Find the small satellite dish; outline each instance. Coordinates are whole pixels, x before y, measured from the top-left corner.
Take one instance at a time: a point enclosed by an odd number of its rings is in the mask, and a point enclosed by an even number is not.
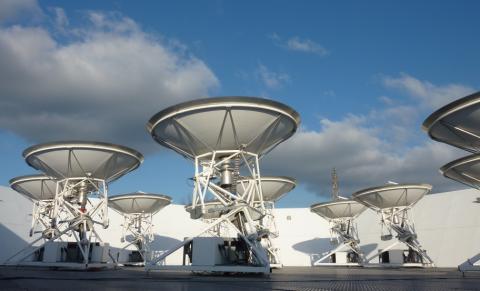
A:
[[[9,182],[12,189],[25,196],[29,199],[36,201],[52,200],[55,198],[56,184],[56,180],[53,179],[45,175],[35,175],[21,176],[11,179]]]

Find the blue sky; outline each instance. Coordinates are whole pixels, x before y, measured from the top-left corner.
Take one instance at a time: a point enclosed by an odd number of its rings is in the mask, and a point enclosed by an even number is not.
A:
[[[6,185],[11,177],[35,172],[22,161],[21,152],[29,145],[46,141],[77,138],[110,141],[133,146],[146,154],[146,160],[140,169],[112,184],[111,194],[139,190],[163,193],[174,197],[176,203],[184,203],[191,190],[188,180],[194,170],[190,162],[154,144],[140,125],[146,123],[153,113],[178,102],[203,96],[237,95],[261,96],[284,102],[297,110],[302,116],[302,127],[294,137],[264,159],[264,174],[293,176],[299,180],[299,187],[279,203],[280,207],[303,207],[328,198],[330,169],[336,166],[340,177],[340,190],[347,196],[353,191],[383,183],[387,181],[432,183],[436,192],[462,187],[438,175],[438,167],[466,153],[430,141],[420,128],[422,121],[436,108],[479,89],[478,70],[480,63],[480,28],[476,22],[480,3],[473,1],[330,1],[134,1],[6,1],[0,2],[0,39],[0,62],[0,99],[7,112],[0,120],[0,158],[5,166],[0,169],[0,185]],[[179,87],[157,86],[174,82],[178,82]],[[138,127],[128,125],[138,122]]]

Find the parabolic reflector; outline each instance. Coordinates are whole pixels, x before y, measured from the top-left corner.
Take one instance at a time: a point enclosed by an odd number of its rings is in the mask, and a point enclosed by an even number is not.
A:
[[[440,168],[440,172],[446,177],[454,180],[464,184],[473,188],[480,189],[480,154],[474,154],[463,158],[458,159],[447,164]]]
[[[261,176],[261,184],[263,196],[263,201],[275,202],[282,198],[286,194],[294,189],[296,185],[296,180],[292,178],[288,177],[269,177]],[[243,195],[244,192],[252,179],[242,179],[237,182],[237,190],[239,194]]]
[[[265,99],[250,97],[218,97],[196,100],[182,103],[168,108],[154,115],[147,124],[147,129],[155,140],[161,144],[172,149],[185,156],[191,158],[215,151],[244,149],[249,152],[261,155],[267,152],[283,141],[289,138],[296,130],[300,122],[299,114],[291,108],[281,103]]]
[[[427,131],[430,137],[434,140],[448,144],[471,152],[480,152],[480,123],[480,91],[448,104],[431,114],[424,122],[422,128]]]
[[[96,142],[54,142],[33,146],[27,149],[23,152],[23,156],[28,164],[36,169],[41,171],[48,175],[59,179],[79,177],[87,177],[101,179],[110,182],[137,168],[143,161],[143,156],[138,152],[132,149],[122,146],[112,144]]]
[[[44,175],[30,175],[26,176],[21,176],[14,178],[9,181],[11,188],[29,198],[36,201],[53,200],[55,197],[56,185],[56,181]]]
[[[312,212],[317,214],[328,220],[343,218],[354,218],[362,213],[366,208],[364,205],[356,201],[350,200],[340,200],[336,201],[333,201],[314,204],[310,207]]]
[[[165,195],[144,193],[142,192],[135,192],[137,193],[132,193],[113,196],[108,199],[108,205],[116,210],[121,213],[126,214],[141,214],[139,213],[151,214],[155,213],[159,211],[171,203],[171,197]]]
[[[420,200],[425,195],[431,191],[432,186],[427,184],[399,184],[397,185],[387,185],[365,189],[352,194],[352,198],[357,201],[375,210],[399,207],[408,207],[412,206]]]

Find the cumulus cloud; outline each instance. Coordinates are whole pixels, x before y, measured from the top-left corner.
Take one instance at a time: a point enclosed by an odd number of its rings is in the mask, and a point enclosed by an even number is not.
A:
[[[281,72],[275,72],[268,69],[265,65],[259,64],[255,72],[257,79],[261,81],[267,88],[273,89],[277,89],[281,87],[290,81],[290,78],[288,74]]]
[[[98,140],[125,144],[146,152],[159,148],[146,133],[145,124],[152,115],[167,106],[186,100],[205,96],[220,84],[215,75],[204,62],[164,40],[142,31],[139,25],[131,19],[115,13],[87,12],[88,23],[81,27],[68,28],[68,40],[61,42],[55,39],[54,34],[48,28],[14,25],[0,28],[0,104],[2,111],[0,118],[0,127],[17,134],[32,142],[72,139]],[[55,10],[55,22],[67,30],[68,19],[63,10]]]
[[[42,15],[41,10],[36,0],[0,0],[0,22],[9,21],[13,20],[23,15],[27,14],[31,17],[37,18]]]
[[[386,76],[382,78],[383,84],[387,87],[401,90],[407,93],[412,97],[421,102],[422,105],[432,109],[438,108],[454,100],[474,92],[474,89],[468,86],[460,84],[456,84],[436,85],[428,81],[418,79],[404,73],[397,77]]]
[[[400,89],[410,97],[400,102],[384,95],[379,98],[383,103],[383,107],[372,110],[364,115],[349,115],[337,121],[322,119],[317,129],[302,129],[289,140],[282,144],[265,158],[263,163],[264,173],[284,175],[294,175],[312,192],[328,197],[331,190],[330,172],[335,166],[340,177],[340,187],[343,194],[349,196],[352,192],[365,188],[385,184],[388,180],[400,183],[431,183],[434,187],[434,192],[446,191],[463,187],[462,185],[442,177],[438,170],[443,165],[468,153],[447,145],[429,140],[419,127],[423,119],[435,109],[474,91],[471,87],[460,84],[436,85],[427,81],[422,81],[403,73],[399,78],[385,77],[382,83],[389,89]]]
[[[465,154],[449,146],[430,141],[418,146],[409,147],[400,152],[393,150],[398,144],[392,141],[382,139],[377,129],[367,126],[365,119],[351,116],[339,121],[333,121],[326,119],[320,120],[320,128],[316,130],[310,130],[302,129],[290,139],[271,152],[263,161],[263,173],[283,175],[294,175],[308,190],[325,197],[330,195],[331,188],[330,171],[335,167],[340,178],[340,190],[342,195],[349,196],[354,192],[369,187],[382,185],[389,181],[394,181],[400,183],[433,183],[435,192],[457,189],[460,185],[443,178],[438,171],[439,167],[448,162]]]
[[[329,54],[329,51],[325,47],[318,43],[310,39],[306,38],[302,38],[295,36],[285,40],[277,34],[273,33],[268,37],[275,42],[275,44],[288,50],[292,51],[315,54],[321,56],[325,56]]]

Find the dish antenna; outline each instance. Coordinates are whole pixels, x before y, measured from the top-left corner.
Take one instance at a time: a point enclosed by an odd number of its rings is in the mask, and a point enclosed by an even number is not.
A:
[[[266,232],[251,214],[256,213],[259,218],[266,215],[260,171],[259,159],[295,133],[300,121],[299,114],[289,107],[275,101],[250,97],[217,97],[186,102],[167,108],[151,118],[147,125],[147,129],[158,143],[171,149],[194,162],[195,171],[191,207],[198,217],[209,216],[206,203],[213,200],[222,205],[221,216],[210,223],[208,227],[194,237],[200,236],[220,223],[227,224],[236,231],[238,238],[236,250],[243,250],[241,255],[245,260],[239,268],[239,262],[234,262],[235,266],[228,266],[215,264],[205,268],[205,262],[198,258],[199,267],[193,254],[192,266],[184,266],[190,270],[213,271],[270,272],[269,260],[266,251],[260,242],[262,234]],[[243,177],[251,177],[254,182],[256,191],[251,189],[249,193],[240,194],[237,190],[238,181]],[[155,265],[176,250],[192,242],[195,238],[188,238],[176,247],[159,257],[147,268],[151,269],[167,267]]]
[[[63,236],[73,237],[78,251],[76,258],[72,262],[74,266],[79,264],[85,267],[89,267],[91,249],[103,242],[94,227],[98,224],[105,228],[108,228],[107,203],[108,189],[106,185],[138,167],[143,160],[143,156],[135,150],[125,147],[111,144],[95,142],[56,142],[33,146],[25,150],[23,155],[27,163],[34,168],[55,179],[56,183],[52,214],[52,227],[57,229],[56,234],[50,238],[50,242],[58,240]],[[45,247],[42,245],[33,249],[29,254]]]
[[[143,263],[150,260],[151,256],[150,251],[150,243],[154,240],[153,225],[153,215],[171,203],[171,197],[165,195],[155,194],[149,194],[142,192],[131,193],[113,196],[108,199],[109,206],[118,212],[123,216],[124,221],[122,225],[122,242],[128,242],[128,244],[123,247],[121,251],[132,245],[136,247]],[[128,239],[130,235],[132,239]]]
[[[41,233],[41,238],[48,240],[55,236],[58,231],[56,228],[52,227],[52,222],[53,202],[55,198],[56,181],[44,175],[31,175],[27,176],[22,176],[14,178],[9,181],[12,189],[23,195],[28,199],[33,202],[32,217],[32,221],[30,231],[30,238],[36,233]]]
[[[312,212],[322,217],[328,221],[330,226],[330,241],[335,243],[336,247],[328,252],[324,253],[322,257],[313,263],[313,265],[323,265],[332,263],[337,266],[338,264],[334,262],[325,262],[326,259],[330,259],[332,255],[345,250],[350,250],[347,256],[345,265],[357,265],[362,262],[363,264],[364,256],[359,247],[359,243],[358,232],[354,220],[357,217],[367,208],[364,205],[352,200],[337,200],[335,201],[313,204],[310,208]]]
[[[265,233],[262,237],[261,243],[266,248],[271,268],[281,268],[282,266],[281,260],[279,254],[279,250],[275,245],[273,239],[277,238],[279,234],[274,215],[275,203],[296,187],[296,180],[292,178],[283,176],[273,177],[268,177],[262,176],[261,182],[263,202],[259,201],[254,201],[254,207],[260,209],[265,209],[265,215],[260,219],[260,224]],[[257,184],[254,178],[242,178],[237,183],[237,192],[241,195],[247,195],[253,188],[255,193],[260,191],[256,188]]]
[[[363,205],[339,195],[339,179],[337,173],[336,168],[333,168],[331,173],[332,185],[332,191],[331,195],[332,201],[328,202],[313,204],[310,208],[311,212],[315,213],[327,220],[330,226],[330,241],[336,245],[335,248],[323,254],[321,258],[314,262],[313,265],[319,265],[332,264],[339,265],[339,262],[325,262],[326,259],[333,259],[333,255],[348,248],[350,251],[347,255],[344,265],[357,265],[363,261],[363,254],[358,245],[360,241],[358,237],[357,227],[354,223],[354,219],[366,209]]]
[[[410,209],[425,195],[431,191],[432,186],[427,184],[399,184],[397,185],[388,185],[361,190],[353,194],[352,198],[380,214],[382,227],[386,228],[387,234],[381,236],[382,240],[389,240],[393,237],[392,232],[396,233],[397,240],[377,254],[366,259],[366,263],[370,261],[374,258],[388,251],[400,243],[407,245],[409,250],[405,266],[434,266],[433,261],[422,247],[417,239],[417,235],[414,226],[413,221],[410,217]]]
[[[480,128],[478,125],[480,121],[480,92],[476,92],[448,104],[431,114],[424,122],[422,127],[433,140],[445,143],[467,151],[471,153],[480,154]],[[456,160],[442,167],[440,171],[444,176],[477,189],[480,176],[475,167],[478,163],[479,158],[475,155],[471,155],[464,158]],[[479,266],[474,264],[480,260],[480,254],[478,254],[459,266],[460,271],[476,270],[480,270]]]

